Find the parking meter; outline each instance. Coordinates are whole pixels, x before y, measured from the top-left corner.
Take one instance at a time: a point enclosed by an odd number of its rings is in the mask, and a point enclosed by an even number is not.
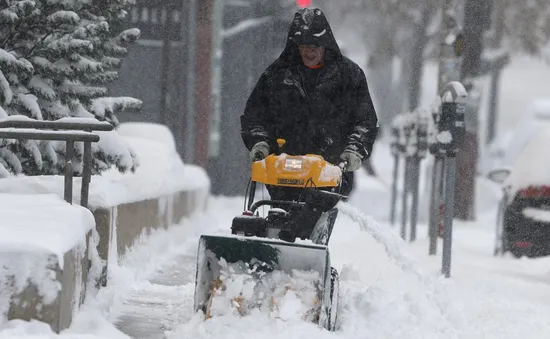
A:
[[[437,141],[438,152],[443,155],[449,157],[456,157],[457,154],[464,140],[465,132],[465,116],[466,108],[464,103],[458,102],[443,102],[441,106],[441,114],[438,126]]]

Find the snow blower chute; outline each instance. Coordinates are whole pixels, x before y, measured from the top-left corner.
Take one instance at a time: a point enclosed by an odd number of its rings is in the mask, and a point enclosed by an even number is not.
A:
[[[202,311],[209,318],[230,313],[245,315],[257,309],[280,318],[298,317],[315,323],[329,330],[335,330],[337,318],[338,288],[338,273],[331,267],[328,243],[337,214],[336,204],[347,197],[339,193],[345,164],[335,165],[329,163],[318,155],[293,156],[279,152],[253,162],[252,173],[243,214],[234,218],[231,229],[231,235],[224,236],[202,235],[199,242],[194,307],[196,312]],[[284,199],[271,199],[254,201],[257,183],[265,184],[271,192],[280,189],[285,190]],[[259,207],[269,206],[266,216],[260,216]],[[281,150],[285,140],[278,139]]]

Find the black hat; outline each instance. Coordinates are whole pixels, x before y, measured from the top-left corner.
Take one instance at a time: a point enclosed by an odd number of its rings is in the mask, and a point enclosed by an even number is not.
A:
[[[295,44],[302,45],[321,46],[328,47],[331,45],[332,33],[324,15],[320,9],[314,8],[305,8],[299,10],[295,15],[292,27],[294,28],[290,33],[290,38]]]

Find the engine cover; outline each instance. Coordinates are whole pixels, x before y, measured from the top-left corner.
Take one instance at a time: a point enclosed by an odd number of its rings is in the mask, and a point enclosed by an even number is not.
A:
[[[266,237],[267,227],[267,222],[264,218],[257,216],[238,216],[233,219],[231,229],[231,233],[235,235]]]

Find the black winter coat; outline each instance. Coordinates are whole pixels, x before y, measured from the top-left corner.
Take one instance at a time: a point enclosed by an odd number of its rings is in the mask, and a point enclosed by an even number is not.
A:
[[[357,152],[364,160],[369,156],[378,132],[378,121],[364,73],[358,65],[342,55],[325,15],[318,9],[302,9],[297,12],[290,28],[286,47],[278,59],[268,67],[261,76],[249,98],[244,113],[241,117],[241,132],[244,143],[249,150],[258,142],[266,141],[275,153],[278,149],[276,140],[283,137],[287,142],[283,149],[284,153],[297,155],[309,153],[322,155],[328,161],[334,164],[340,163],[340,154],[346,149]],[[304,81],[306,68],[300,57],[297,44],[318,45],[326,46],[324,67],[319,72],[314,89],[308,94]]]

